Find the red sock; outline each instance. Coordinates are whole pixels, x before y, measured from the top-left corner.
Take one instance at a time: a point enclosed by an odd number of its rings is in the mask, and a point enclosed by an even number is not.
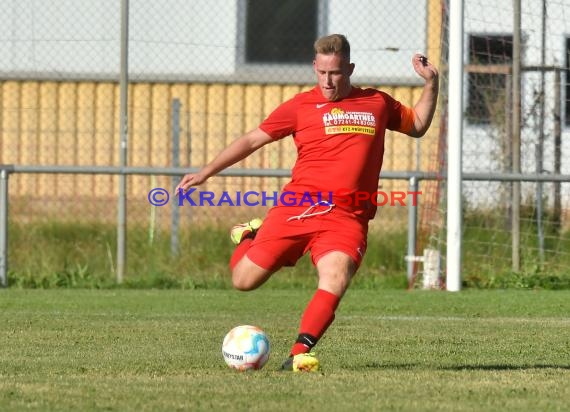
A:
[[[245,254],[249,248],[251,243],[253,240],[253,238],[244,238],[234,250],[230,260],[230,269],[232,269],[233,270],[236,265],[242,258]]]
[[[310,351],[332,323],[335,317],[335,311],[340,301],[340,297],[322,289],[318,289],[306,308],[301,320],[298,339],[291,349],[290,355],[293,356],[302,353],[306,353]]]

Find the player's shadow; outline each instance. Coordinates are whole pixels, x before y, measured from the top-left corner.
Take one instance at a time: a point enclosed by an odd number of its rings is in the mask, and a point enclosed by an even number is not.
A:
[[[548,364],[530,364],[524,365],[502,364],[476,365],[464,364],[466,365],[438,366],[422,363],[393,363],[369,362],[364,365],[365,368],[376,369],[399,369],[403,370],[424,369],[431,369],[457,371],[467,371],[471,370],[492,371],[527,370],[538,369],[559,369],[570,370],[570,365]]]
[[[445,367],[441,367],[437,369],[444,370],[454,370],[458,371],[473,370],[491,371],[512,370],[521,370],[544,369],[563,369],[570,370],[570,365],[544,364],[513,365],[509,364],[492,364],[490,365],[457,365]]]

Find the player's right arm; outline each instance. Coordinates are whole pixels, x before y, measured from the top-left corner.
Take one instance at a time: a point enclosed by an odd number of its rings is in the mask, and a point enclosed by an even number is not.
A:
[[[242,160],[266,144],[274,140],[271,136],[259,128],[257,128],[245,134],[237,139],[224,149],[209,163],[198,172],[194,174],[186,174],[174,190],[177,195],[181,188],[185,193],[190,187],[202,184],[210,177],[218,173],[228,167]]]

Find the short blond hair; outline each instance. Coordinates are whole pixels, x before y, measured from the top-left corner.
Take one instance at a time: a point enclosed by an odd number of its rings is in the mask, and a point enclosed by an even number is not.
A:
[[[350,45],[347,39],[344,35],[340,34],[333,34],[326,36],[322,37],[316,40],[314,44],[314,48],[315,54],[325,54],[323,55],[339,54],[348,60],[350,60]]]

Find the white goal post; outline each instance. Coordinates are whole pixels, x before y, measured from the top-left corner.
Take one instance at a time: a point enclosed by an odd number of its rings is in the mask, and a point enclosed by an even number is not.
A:
[[[446,290],[451,291],[459,291],[461,287],[461,262],[462,222],[461,204],[462,182],[462,156],[463,116],[463,0],[450,0],[449,41],[449,71],[448,94],[449,103],[448,126],[447,210]]]

